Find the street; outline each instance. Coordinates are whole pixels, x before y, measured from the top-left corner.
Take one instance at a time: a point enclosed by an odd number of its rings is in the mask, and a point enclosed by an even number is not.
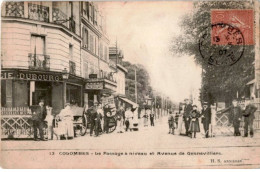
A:
[[[254,168],[258,167],[260,157],[258,153],[260,149],[259,133],[256,134],[254,138],[248,138],[229,136],[221,136],[205,139],[200,132],[195,140],[185,136],[168,134],[168,119],[166,116],[155,121],[155,127],[142,127],[141,121],[139,131],[135,131],[123,133],[114,132],[110,134],[104,134],[99,137],[91,137],[87,135],[69,140],[63,140],[41,141],[37,142],[30,140],[24,140],[2,141],[2,157],[6,160],[10,157],[23,157],[23,161],[5,161],[5,166],[9,168],[14,166],[18,168],[28,166],[31,168],[45,168],[45,162],[51,168],[87,168],[96,168],[97,161],[100,168],[125,168],[131,166],[134,168],[215,168],[231,166],[235,168],[244,167]],[[56,162],[62,163],[59,166]],[[34,160],[34,164],[29,163]]]

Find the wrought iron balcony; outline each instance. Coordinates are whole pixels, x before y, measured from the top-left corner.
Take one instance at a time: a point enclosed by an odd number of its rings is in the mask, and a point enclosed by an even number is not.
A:
[[[44,6],[30,3],[28,5],[28,13],[29,19],[36,20],[40,21],[49,22],[49,7]]]
[[[69,73],[73,75],[76,75],[76,66],[75,62],[69,61]]]
[[[38,70],[50,70],[50,57],[47,55],[37,54],[29,53],[29,69]]]
[[[52,11],[52,18],[53,22],[57,24],[61,24],[66,23],[67,19],[67,15],[61,11],[61,10],[57,8],[53,8]]]
[[[6,16],[17,17],[24,17],[24,2],[5,2],[6,4],[5,3],[6,11]]]

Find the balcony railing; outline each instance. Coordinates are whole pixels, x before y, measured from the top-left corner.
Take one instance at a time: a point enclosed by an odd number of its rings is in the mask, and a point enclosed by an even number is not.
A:
[[[5,2],[5,7],[4,5],[5,11],[5,16],[11,17],[28,18],[32,20],[47,22],[52,22],[56,24],[61,24],[63,25],[72,32],[76,34],[76,26],[75,17],[73,16],[68,18],[67,14],[63,12],[58,8],[52,8],[52,13],[50,13],[50,9],[51,7],[41,5],[30,3],[28,3],[28,7],[27,8],[25,3],[24,5],[24,2]],[[28,16],[25,15],[25,9],[26,9],[28,8]],[[50,21],[50,15],[52,15],[52,21]]]
[[[75,62],[69,61],[69,73],[73,75],[76,75],[76,66]]]
[[[61,11],[61,10],[57,8],[53,8],[52,13],[52,17],[53,15],[52,19],[54,23],[59,24],[65,23],[67,20],[67,15]]]
[[[44,6],[30,3],[28,5],[28,13],[29,19],[36,20],[40,21],[49,22],[49,7]]]
[[[103,73],[103,76],[100,77],[103,79],[105,79],[110,81],[116,83],[115,77],[114,79],[112,72],[111,74],[111,72],[109,73]]]
[[[47,55],[37,54],[29,53],[29,67],[30,69],[39,70],[49,70],[50,68],[50,57]]]
[[[17,17],[24,17],[24,2],[6,2],[6,16]]]

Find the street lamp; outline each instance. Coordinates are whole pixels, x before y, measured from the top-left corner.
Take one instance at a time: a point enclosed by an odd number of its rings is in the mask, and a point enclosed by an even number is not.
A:
[[[68,80],[69,76],[69,74],[66,68],[65,67],[63,71],[62,69],[62,77],[64,80]]]
[[[62,77],[64,81],[63,88],[63,100],[64,104],[63,102],[64,106],[65,108],[66,98],[66,90],[67,92],[66,84],[66,80],[68,80],[69,76],[69,74],[66,68],[65,67],[63,71],[62,69]]]

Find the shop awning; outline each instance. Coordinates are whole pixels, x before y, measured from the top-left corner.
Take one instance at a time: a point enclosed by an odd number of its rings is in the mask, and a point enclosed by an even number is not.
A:
[[[131,104],[132,105],[134,106],[132,107],[138,107],[138,104],[126,98],[120,97],[119,98],[127,103]]]
[[[250,81],[245,85],[250,85],[255,83],[255,79],[254,79]]]

